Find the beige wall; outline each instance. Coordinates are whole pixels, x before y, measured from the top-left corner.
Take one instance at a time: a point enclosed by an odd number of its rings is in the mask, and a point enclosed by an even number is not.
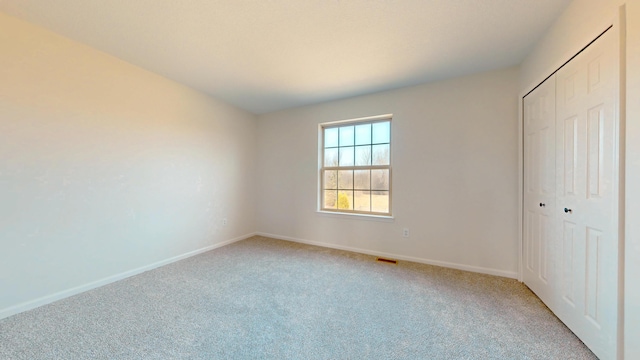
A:
[[[314,242],[334,247],[354,249],[471,270],[516,277],[518,256],[517,201],[518,192],[517,181],[517,92],[518,68],[502,70],[392,91],[268,114],[259,117],[258,167],[259,173],[258,231],[284,238]],[[318,123],[393,113],[392,137],[393,177],[393,220],[375,220],[354,216],[328,215],[317,213]],[[402,238],[402,228],[410,228],[410,238]]]
[[[636,0],[626,1],[627,37],[626,46],[627,50],[626,63],[627,78],[626,141],[626,192],[625,251],[624,271],[625,275],[624,296],[624,353],[625,359],[640,359],[640,293],[640,203],[640,100],[640,26],[640,2]],[[625,1],[617,0],[574,0],[542,39],[535,50],[527,58],[522,65],[520,93],[526,92],[543,79],[554,69],[562,64],[608,26],[617,15],[619,8]]]
[[[607,28],[618,15],[618,6],[625,1],[619,0],[574,0],[561,15],[541,39],[534,50],[527,57],[523,62],[521,67],[520,82],[521,88],[529,90],[546,78],[553,71],[558,68]]]
[[[0,13],[0,318],[122,275],[203,248],[258,231],[289,238],[508,276],[516,275],[518,254],[517,203],[517,95],[530,89],[602,31],[615,16],[622,0],[574,0],[520,67],[264,115],[256,124],[254,116],[100,52]],[[393,112],[394,220],[378,220],[317,214],[317,124],[324,122]],[[627,2],[627,92],[625,317],[626,359],[640,358],[640,271],[640,100],[640,2],[633,0]],[[401,229],[410,228],[411,238],[402,238]]]
[[[143,267],[254,232],[253,167],[255,159],[256,121],[255,116],[100,52],[0,13],[0,318],[84,289]],[[228,218],[228,225],[222,226],[222,218]]]

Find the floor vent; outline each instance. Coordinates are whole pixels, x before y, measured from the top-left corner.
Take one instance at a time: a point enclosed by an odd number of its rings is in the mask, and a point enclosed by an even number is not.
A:
[[[377,260],[379,262],[387,263],[392,264],[397,264],[397,260],[382,258],[378,257]]]

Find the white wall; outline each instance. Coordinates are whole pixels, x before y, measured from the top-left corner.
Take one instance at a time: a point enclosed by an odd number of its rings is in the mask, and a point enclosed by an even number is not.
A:
[[[518,193],[517,155],[517,92],[518,68],[486,73],[408,88],[268,114],[259,117],[258,161],[259,197],[257,216],[259,232],[286,238],[322,243],[330,246],[390,254],[394,256],[507,276],[516,277],[518,257],[517,200]],[[317,214],[318,123],[393,113],[392,137],[393,201],[394,221],[374,220],[353,216]],[[405,227],[410,229],[410,239],[402,238],[402,231]]]
[[[554,70],[558,68],[607,28],[618,15],[618,6],[625,1],[619,0],[574,0],[565,10],[541,39],[534,50],[522,63],[520,81],[522,90],[532,88],[546,78]]]
[[[640,140],[640,79],[640,2],[636,0],[627,1],[627,55],[626,59],[627,70],[626,173],[626,223],[625,228],[626,236],[624,270],[625,275],[624,318],[625,347],[624,354],[626,359],[640,359],[640,293],[640,210]],[[549,73],[567,60],[607,27],[618,14],[618,7],[626,2],[619,0],[574,0],[545,35],[536,48],[522,64],[520,88],[521,93],[528,91],[537,83],[544,79]]]
[[[0,318],[94,285],[107,278],[199,249],[252,233],[255,229],[253,191],[256,132],[255,116],[95,50],[0,13]],[[228,226],[222,227],[223,217],[228,218]]]

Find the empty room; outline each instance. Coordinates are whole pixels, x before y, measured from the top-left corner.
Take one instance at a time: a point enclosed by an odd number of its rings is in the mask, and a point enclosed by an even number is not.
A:
[[[640,2],[636,0],[361,0],[185,1],[0,0],[0,359],[640,359]]]

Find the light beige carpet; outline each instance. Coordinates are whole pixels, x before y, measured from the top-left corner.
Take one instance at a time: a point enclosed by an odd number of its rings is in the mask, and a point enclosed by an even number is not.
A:
[[[0,321],[0,359],[389,359],[591,359],[596,358],[525,286],[514,280],[407,262],[392,265],[376,262],[375,257],[259,237],[254,237]]]

